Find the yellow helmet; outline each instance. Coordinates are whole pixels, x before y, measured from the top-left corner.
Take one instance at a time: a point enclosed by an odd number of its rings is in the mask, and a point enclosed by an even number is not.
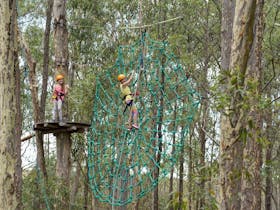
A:
[[[127,77],[123,74],[119,74],[118,77],[118,81],[120,81],[124,79],[125,78]]]
[[[56,81],[63,79],[64,79],[64,76],[62,74],[58,74],[56,77]]]

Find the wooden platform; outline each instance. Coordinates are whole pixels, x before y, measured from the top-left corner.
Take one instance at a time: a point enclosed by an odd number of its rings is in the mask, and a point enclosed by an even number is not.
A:
[[[65,122],[65,125],[60,126],[58,122],[41,122],[43,123],[38,123],[34,125],[34,129],[35,131],[38,130],[43,132],[44,134],[49,133],[63,133],[61,132],[73,133],[75,132],[80,133],[84,132],[86,129],[90,127],[90,124],[86,123],[70,122]]]

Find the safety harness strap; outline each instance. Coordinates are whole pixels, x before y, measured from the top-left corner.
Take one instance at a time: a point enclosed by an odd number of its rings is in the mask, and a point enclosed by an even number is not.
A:
[[[62,92],[56,91],[58,93],[53,95],[56,96],[52,98],[55,98],[57,101],[59,96],[60,100],[62,100],[62,96],[66,95]]]
[[[124,95],[122,99],[123,100],[125,100],[128,95],[133,95],[131,92],[130,94]]]
[[[132,100],[128,103],[127,103],[123,112],[123,114],[124,114],[129,106],[132,106],[133,102],[133,100]]]

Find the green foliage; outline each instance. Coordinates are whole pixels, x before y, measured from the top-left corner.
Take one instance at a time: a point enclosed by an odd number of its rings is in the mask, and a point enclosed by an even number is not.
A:
[[[21,23],[24,23],[26,19],[32,19],[34,20],[38,18],[42,18],[44,17],[44,13],[43,13],[45,8],[44,1],[40,0],[27,0],[23,1],[18,1],[17,10],[18,8],[18,17],[20,21],[24,21]]]
[[[177,209],[175,210],[179,209],[179,208],[179,204],[181,207],[180,209],[183,210],[187,210],[188,206],[188,202],[186,198],[183,198],[183,202],[180,205],[179,201],[179,192],[175,192],[171,194],[173,194],[173,200],[169,201],[169,203],[167,205],[166,209],[169,209],[171,206],[173,209]]]
[[[23,172],[23,185],[22,200],[24,208],[24,209],[31,210],[32,210],[36,202],[38,203],[38,198],[36,195],[38,194],[38,190],[36,187],[37,171],[34,169],[30,171]]]
[[[69,91],[68,99],[69,103],[69,111],[71,114],[73,121],[80,122],[90,122],[91,118],[91,114],[89,111],[90,109],[93,105],[93,101],[95,86],[94,88],[95,82],[95,75],[93,74],[91,69],[87,70],[89,71],[84,71],[78,80],[77,78],[74,84]]]
[[[27,41],[28,46],[32,46],[32,48],[30,48],[33,59],[39,64],[42,63],[43,49],[43,42],[42,38],[44,33],[43,29],[37,26],[27,26],[25,32],[24,37]],[[24,54],[23,54],[23,56],[27,56]],[[24,58],[26,57],[22,57]]]

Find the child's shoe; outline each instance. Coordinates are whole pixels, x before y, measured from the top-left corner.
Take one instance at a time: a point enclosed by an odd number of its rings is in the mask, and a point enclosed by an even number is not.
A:
[[[136,128],[134,129],[139,129],[139,126],[136,124],[132,124],[132,127]]]

